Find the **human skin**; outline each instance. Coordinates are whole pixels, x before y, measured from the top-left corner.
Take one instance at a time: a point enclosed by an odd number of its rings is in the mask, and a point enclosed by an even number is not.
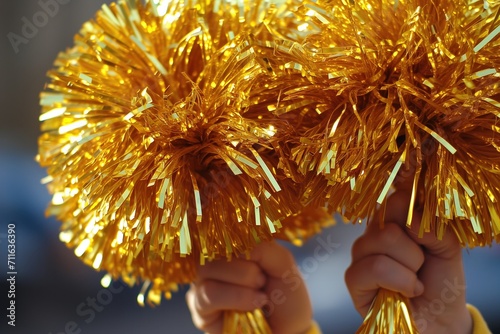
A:
[[[364,317],[367,313],[372,302],[379,288],[396,291],[410,298],[415,323],[421,333],[430,334],[463,333],[467,334],[472,333],[473,323],[466,305],[465,280],[461,248],[456,236],[448,228],[442,240],[438,240],[432,231],[424,234],[422,238],[418,237],[418,227],[421,217],[421,211],[415,210],[410,228],[405,226],[410,196],[409,189],[402,187],[388,199],[384,228],[375,220],[367,228],[362,236],[356,240],[352,248],[352,262],[345,274],[345,280],[356,310]]]
[[[222,334],[224,310],[251,311],[257,308],[263,308],[265,312],[267,321],[273,333],[280,334],[299,334],[306,333],[312,325],[312,308],[306,286],[297,268],[292,254],[283,246],[273,241],[260,244],[251,253],[248,259],[240,258],[229,261],[214,261],[199,267],[197,280],[193,283],[186,295],[187,303],[191,312],[193,322],[197,328],[209,334]]]
[[[456,237],[450,232],[445,234],[443,240],[437,240],[433,233],[426,233],[423,238],[418,238],[416,231],[422,214],[417,210],[413,213],[412,228],[405,227],[410,193],[406,187],[400,186],[387,202],[384,228],[375,220],[368,226],[364,233],[354,244],[352,250],[352,262],[345,274],[346,283],[356,309],[364,318],[379,288],[384,288],[402,293],[410,299],[417,326],[425,334],[472,333],[472,319],[466,305],[465,282],[461,249]],[[274,334],[305,334],[312,325],[312,309],[306,287],[300,275],[294,276],[293,286],[286,277],[287,273],[298,272],[292,254],[284,247],[274,242],[258,245],[247,259],[240,258],[232,261],[215,261],[199,267],[198,278],[185,295],[195,326],[209,334],[222,334],[224,310],[250,311],[268,305],[274,306],[266,318]],[[441,300],[445,306],[440,312],[426,312],[435,300]],[[281,293],[278,304],[271,302],[276,291]]]

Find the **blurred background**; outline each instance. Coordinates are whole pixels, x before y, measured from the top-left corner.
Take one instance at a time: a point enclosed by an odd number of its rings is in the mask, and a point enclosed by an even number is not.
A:
[[[46,81],[46,74],[58,52],[72,45],[73,37],[84,22],[92,17],[102,4],[103,0],[61,0],[57,10],[53,9],[50,15],[42,14],[46,0],[12,1],[1,0],[0,5],[0,31],[2,36],[0,50],[0,298],[0,333],[46,334],[75,333],[109,334],[160,333],[199,333],[192,325],[184,299],[185,288],[174,294],[172,300],[163,302],[161,306],[153,309],[138,306],[136,300],[139,288],[121,288],[121,282],[113,285],[118,288],[114,293],[104,293],[99,281],[105,273],[97,272],[81,263],[74,254],[61,243],[58,236],[59,222],[44,216],[44,209],[51,198],[39,180],[46,175],[34,160],[37,150],[37,138],[39,134],[39,113],[38,96]],[[301,248],[293,250],[310,290],[315,310],[315,316],[325,333],[354,333],[361,320],[354,309],[344,285],[343,274],[350,261],[350,248],[354,240],[363,231],[363,226],[340,225],[325,231]],[[464,251],[466,272],[468,280],[468,300],[482,311],[494,333],[500,333],[500,286],[497,281],[500,276],[500,247]],[[16,328],[7,326],[6,312],[7,302],[7,224],[15,224],[16,236]],[[324,240],[329,240],[336,245],[328,258],[319,260],[312,255],[314,250]],[[92,312],[84,305],[94,298],[104,298],[112,296]],[[32,31],[25,25],[37,19],[39,27]]]

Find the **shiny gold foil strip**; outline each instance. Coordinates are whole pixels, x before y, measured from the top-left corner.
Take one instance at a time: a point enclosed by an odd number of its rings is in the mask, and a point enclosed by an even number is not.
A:
[[[258,83],[254,78],[273,67],[268,58],[256,53],[256,46],[280,47],[275,41],[283,38],[299,41],[308,31],[290,19],[289,6],[265,1],[151,1],[122,0],[102,7],[93,20],[86,22],[76,36],[74,46],[58,55],[53,69],[48,72],[49,82],[40,96],[41,112],[38,162],[48,170],[45,182],[54,199],[46,213],[55,216],[62,222],[60,238],[87,264],[131,285],[144,282],[137,301],[142,305],[156,305],[180,284],[192,282],[196,276],[196,266],[215,259],[228,259],[248,252],[262,241],[280,238],[299,244],[333,222],[332,213],[320,200],[306,198],[307,185],[293,182],[279,166],[280,159],[271,140],[286,125],[272,115],[247,112],[251,90]],[[266,327],[263,315],[236,315],[238,326]],[[310,174],[320,183],[324,178]]]
[[[72,48],[60,53],[48,75],[50,81],[40,96],[42,132],[37,159],[49,172],[44,181],[54,198],[46,213],[61,219],[61,238],[86,263],[132,285],[139,281],[151,282],[144,292],[143,303],[158,304],[161,293],[168,297],[177,284],[192,282],[198,263],[243,254],[263,240],[279,237],[298,244],[332,222],[331,213],[336,210],[353,223],[373,216],[378,205],[383,205],[396,174],[412,178],[412,207],[423,208],[420,236],[434,229],[439,239],[450,228],[465,247],[485,246],[500,240],[499,83],[500,64],[499,7],[498,1],[442,1],[430,3],[424,0],[288,1],[278,4],[265,1],[123,1],[103,7],[92,20],[84,24]],[[386,306],[400,303],[393,297]],[[384,312],[392,317],[398,310]]]

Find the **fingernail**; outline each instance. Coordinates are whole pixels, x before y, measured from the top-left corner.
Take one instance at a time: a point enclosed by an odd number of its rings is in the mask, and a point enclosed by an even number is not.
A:
[[[416,296],[421,295],[424,291],[424,286],[422,282],[418,281],[417,281],[414,292],[415,297]]]

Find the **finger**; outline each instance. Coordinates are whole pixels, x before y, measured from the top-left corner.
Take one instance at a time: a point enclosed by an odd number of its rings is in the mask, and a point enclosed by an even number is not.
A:
[[[294,258],[291,253],[283,246],[274,241],[273,241],[260,244],[251,252],[250,259],[256,262],[258,266],[262,269],[267,276],[274,278],[280,278],[292,269],[296,267]]]
[[[355,306],[360,313],[365,316],[379,288],[384,288],[389,290],[398,292],[410,298],[419,295],[423,292],[423,285],[418,279],[416,273],[410,270],[393,259],[387,256],[381,255],[372,255],[352,264],[347,270],[345,274],[345,281]]]
[[[263,306],[266,300],[266,295],[262,292],[258,290],[242,286],[214,280],[206,280],[196,284],[194,290],[195,294],[194,303],[194,308],[200,315],[204,316],[225,310],[250,311]]]
[[[245,311],[250,311],[263,306],[266,302],[266,295],[257,290],[213,280],[207,280],[192,285],[186,294],[186,300],[191,313],[193,322],[197,328],[207,333],[222,333],[223,319],[223,312],[226,310]]]
[[[406,224],[409,210],[409,206],[411,201],[411,189],[405,189],[401,190],[398,190],[388,197],[386,207],[382,217],[385,222],[392,222],[396,223],[401,226],[405,226]],[[377,224],[370,224],[373,226],[370,228],[376,227]]]
[[[250,288],[259,289],[263,287],[266,281],[265,275],[256,263],[252,261],[240,259],[234,259],[231,261],[214,261],[198,267],[198,281],[209,280],[214,280],[238,285]]]
[[[425,247],[427,252],[437,257],[446,259],[458,256],[461,249],[459,241],[451,227],[448,227],[440,241],[436,236],[435,226],[431,226],[430,231],[421,232],[422,210],[413,209],[412,216],[411,225],[408,233],[412,239],[420,245]],[[389,197],[387,201],[387,205],[384,217],[385,222],[389,221],[397,223],[402,226],[406,225],[411,197],[411,189],[398,190]],[[366,229],[376,229],[380,224],[375,224],[376,220]]]
[[[197,309],[196,292],[194,288],[192,288],[185,294],[187,304],[190,311],[191,316],[194,326],[205,333],[222,333],[223,323],[223,312],[214,312],[210,314],[205,314],[201,315]]]
[[[460,256],[461,252],[461,247],[458,239],[455,233],[448,227],[440,241],[437,237],[434,229],[429,232],[420,233],[420,224],[422,213],[420,212],[415,212],[412,221],[409,231],[409,237],[413,239],[418,244],[424,247],[427,253],[435,257],[446,260],[447,259],[451,259]]]
[[[400,171],[399,171],[394,180],[393,185],[398,191],[401,190],[409,191],[412,187],[414,182],[415,174],[416,169],[412,166],[409,166],[408,170],[403,167]]]
[[[287,248],[275,242],[267,242],[261,244],[252,251],[250,258],[255,261],[262,269],[267,276],[265,291],[269,299],[266,302],[264,307],[262,308],[270,326],[275,334],[290,333],[299,333],[306,332],[310,326],[312,319],[312,308],[306,285],[303,280],[292,254]]]
[[[396,224],[392,223],[386,223],[384,228],[371,228],[366,230],[364,234],[355,241],[352,248],[352,261],[354,263],[365,257],[372,255],[386,255],[405,266],[413,272],[417,272],[424,262],[425,258],[424,253],[420,246],[407,234],[403,228]]]

